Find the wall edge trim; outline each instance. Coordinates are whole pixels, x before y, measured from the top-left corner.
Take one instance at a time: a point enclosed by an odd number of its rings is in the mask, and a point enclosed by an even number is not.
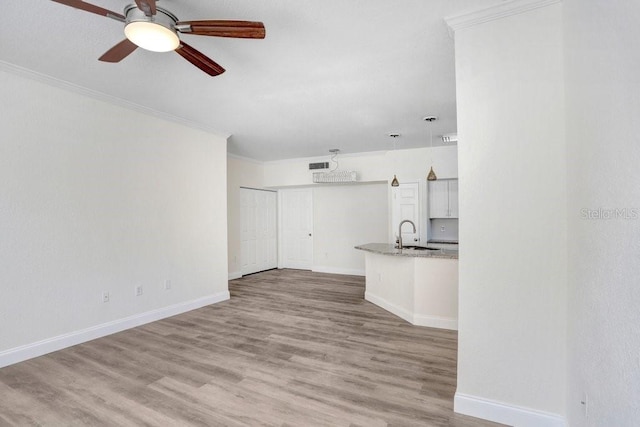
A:
[[[213,128],[191,121],[187,119],[164,112],[148,107],[92,89],[85,87],[54,77],[16,65],[0,60],[0,71],[3,71],[39,82],[57,88],[98,100],[108,104],[131,110],[163,120],[179,124],[194,129],[200,130],[214,135],[221,138],[227,139],[232,135]]]
[[[339,268],[327,266],[314,266],[312,269],[313,272],[333,274],[348,275],[361,276],[365,276],[365,271],[360,269]]]
[[[233,280],[238,279],[242,277],[242,273],[239,271],[235,272],[229,272],[228,276],[228,280]]]
[[[413,324],[417,326],[429,327],[434,328],[452,330],[458,330],[458,320],[453,318],[449,318],[443,317],[414,314],[414,320]]]
[[[129,329],[152,322],[231,299],[229,291],[225,291],[193,300],[174,304],[170,306],[141,313],[60,335],[10,349],[0,352],[0,368],[24,361],[66,348]]]
[[[567,427],[566,419],[560,415],[509,404],[462,393],[456,392],[454,399],[454,412],[500,423],[522,427]]]
[[[368,291],[365,291],[365,300],[370,302],[397,316],[410,323],[413,324],[413,314],[409,311],[389,302],[385,299],[378,296]]]
[[[523,13],[540,8],[552,5],[560,2],[563,0],[512,0],[503,3],[477,10],[469,11],[447,17],[444,19],[449,28],[454,32],[465,28]]]

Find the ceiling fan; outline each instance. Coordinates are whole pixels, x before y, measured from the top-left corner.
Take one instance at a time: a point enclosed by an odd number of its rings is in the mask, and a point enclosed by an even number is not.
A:
[[[51,0],[65,5],[103,16],[125,23],[124,33],[127,38],[114,46],[100,57],[100,61],[116,63],[121,61],[139,47],[150,51],[161,52],[174,51],[209,75],[216,76],[225,72],[224,68],[180,39],[178,34],[187,34],[222,37],[264,39],[265,35],[265,28],[262,22],[221,20],[179,21],[177,17],[169,11],[156,5],[156,0],[135,0],[135,4],[130,4],[124,8],[124,14],[120,14],[86,2],[82,0]]]

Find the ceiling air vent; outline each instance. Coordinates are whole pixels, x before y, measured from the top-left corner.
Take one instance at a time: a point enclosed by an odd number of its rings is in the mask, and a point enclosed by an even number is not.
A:
[[[329,162],[320,162],[316,163],[309,163],[309,170],[328,169],[329,167]]]
[[[444,135],[442,135],[442,141],[445,143],[451,143],[458,142],[458,135],[454,133],[450,134]]]

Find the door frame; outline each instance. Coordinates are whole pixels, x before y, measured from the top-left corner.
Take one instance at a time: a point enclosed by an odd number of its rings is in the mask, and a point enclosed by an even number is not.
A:
[[[314,241],[313,234],[314,236],[313,219],[313,188],[309,187],[304,187],[300,188],[286,188],[278,190],[278,265],[278,269],[287,268],[298,268],[306,270],[312,270],[314,265]],[[309,214],[311,233],[310,246],[311,244],[311,258],[309,261],[309,265],[304,267],[289,267],[285,265],[284,258],[284,238],[283,215],[284,211],[282,194],[285,192],[308,192],[311,200],[309,208],[310,210]]]

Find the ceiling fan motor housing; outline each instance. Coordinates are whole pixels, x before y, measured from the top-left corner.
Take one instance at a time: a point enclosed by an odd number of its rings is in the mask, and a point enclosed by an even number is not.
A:
[[[125,7],[124,11],[125,19],[125,34],[128,39],[140,47],[144,49],[160,52],[175,50],[179,44],[179,38],[177,32],[174,28],[179,19],[170,12],[160,7],[156,8],[157,14],[148,16],[134,4]]]

